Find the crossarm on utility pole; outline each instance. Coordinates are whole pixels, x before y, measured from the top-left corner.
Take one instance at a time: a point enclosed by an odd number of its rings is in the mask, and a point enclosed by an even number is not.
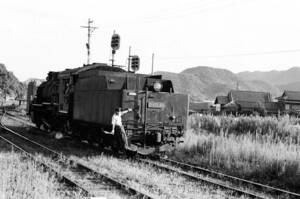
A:
[[[87,52],[87,65],[91,64],[90,63],[90,58],[91,52],[90,54],[91,44],[90,46],[91,40],[90,42],[92,32],[99,27],[94,27],[90,25],[94,22],[89,18],[88,21],[88,26],[81,26],[81,28],[87,28],[88,30],[88,40],[86,44]]]

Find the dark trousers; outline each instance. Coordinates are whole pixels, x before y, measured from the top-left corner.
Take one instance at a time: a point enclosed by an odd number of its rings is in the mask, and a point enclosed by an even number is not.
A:
[[[115,133],[118,133],[115,135],[119,137],[120,140],[120,137],[123,143],[124,143],[124,147],[127,148],[128,148],[128,141],[127,137],[126,132],[123,126],[116,125],[114,131],[115,129]]]

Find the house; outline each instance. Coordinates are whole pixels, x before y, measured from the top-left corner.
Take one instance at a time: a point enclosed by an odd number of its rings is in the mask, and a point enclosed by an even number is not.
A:
[[[256,102],[261,103],[270,102],[272,101],[271,94],[268,92],[249,91],[236,90],[231,90],[228,94],[229,101],[237,101],[252,102]]]
[[[298,91],[287,91],[287,90],[283,92],[282,96],[276,98],[278,101],[278,105],[280,109],[281,112],[284,113],[289,114],[293,114],[300,115],[300,92]]]
[[[228,96],[217,96],[214,102],[214,103],[216,106],[216,111],[221,111],[224,107],[225,105],[229,103],[228,98]]]
[[[232,113],[251,114],[257,112],[263,115],[266,111],[267,112],[266,108],[274,108],[272,102],[271,94],[267,92],[250,91],[234,90],[230,90],[227,96],[218,96],[215,101],[216,106],[217,105],[219,104],[221,108],[220,109],[221,112]],[[225,104],[223,103],[228,102]]]
[[[279,102],[267,102],[264,104],[265,114],[268,115],[276,115],[280,113],[280,109],[278,103]]]
[[[211,112],[212,110],[211,111],[212,103],[210,102],[191,102],[189,105],[189,114],[200,113],[204,113],[206,114]]]

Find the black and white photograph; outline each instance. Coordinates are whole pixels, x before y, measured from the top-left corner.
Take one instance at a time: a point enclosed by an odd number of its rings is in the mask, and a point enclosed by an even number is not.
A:
[[[0,199],[253,199],[300,199],[300,0],[295,0],[116,0],[112,1],[96,0],[0,0]]]

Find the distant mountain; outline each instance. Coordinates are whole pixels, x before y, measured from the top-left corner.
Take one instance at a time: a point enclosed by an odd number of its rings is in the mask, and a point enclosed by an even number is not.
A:
[[[12,72],[7,71],[5,65],[0,63],[0,75],[1,73],[0,80],[0,86],[1,96],[2,98],[4,93],[13,98],[16,97],[21,97],[25,95],[25,86],[20,82],[19,81]]]
[[[300,81],[295,81],[297,82],[294,82],[286,84],[278,85],[278,86],[282,91],[285,90],[296,91],[300,91]]]
[[[294,82],[298,82],[300,79],[300,67],[293,67],[287,70],[279,71],[274,70],[265,72],[256,71],[254,72],[241,72],[237,74],[238,77],[244,80],[259,80],[267,82],[270,84],[275,85],[286,85]]]
[[[191,97],[192,101],[199,101],[214,100],[217,95],[226,95],[231,89],[235,89],[237,88],[242,90],[265,91],[270,92],[274,96],[278,96],[280,92],[279,88],[272,86],[272,85],[262,81],[253,80],[247,81],[243,80],[235,74],[228,70],[209,67],[203,66],[191,68],[185,70],[180,73],[160,72],[155,73],[163,76],[163,78],[172,80],[175,92],[189,94]]]
[[[277,97],[282,94],[282,90],[278,87],[275,85],[273,85],[264,81],[260,80],[253,80],[251,81],[245,81],[249,86],[249,90],[258,91],[262,91],[269,92],[271,93],[273,98]]]

